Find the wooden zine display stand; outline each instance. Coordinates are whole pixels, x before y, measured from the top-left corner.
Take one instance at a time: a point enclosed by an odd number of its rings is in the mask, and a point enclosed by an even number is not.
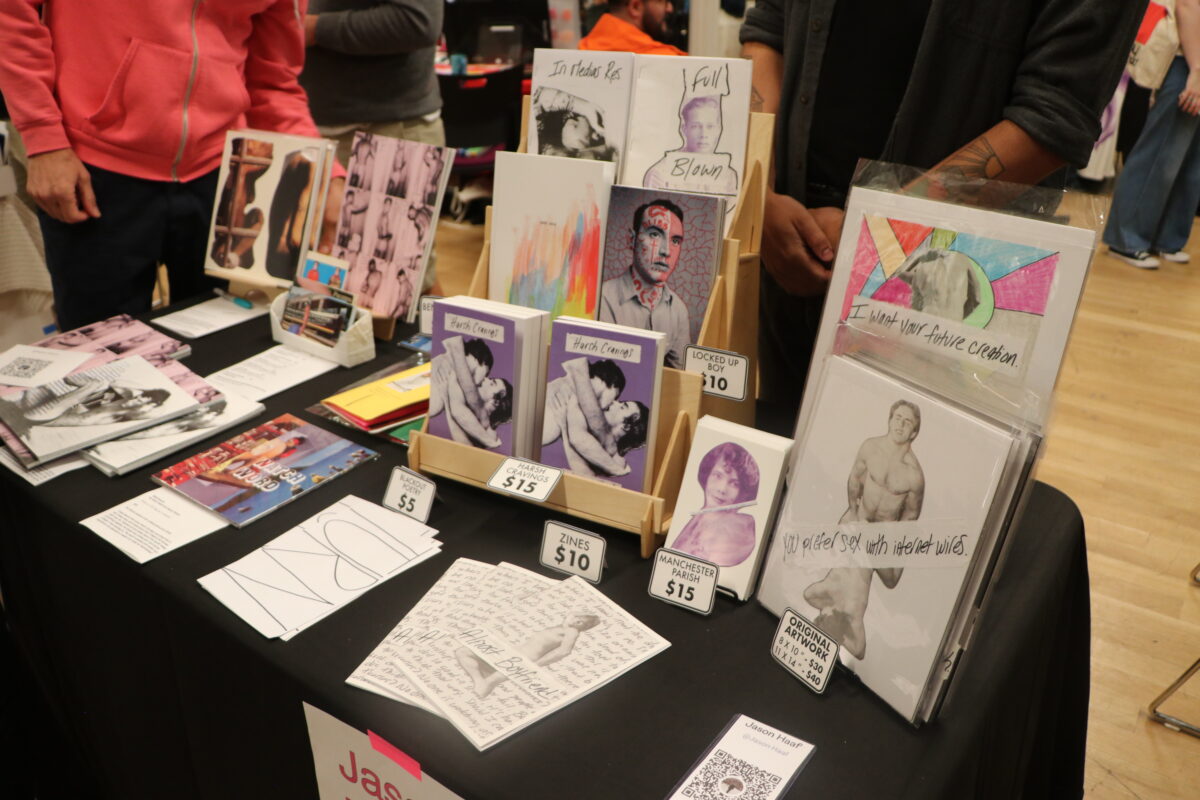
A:
[[[542,506],[640,535],[642,557],[652,556],[658,538],[667,535],[697,420],[706,413],[748,425],[754,424],[754,380],[757,348],[758,272],[763,212],[773,137],[774,115],[753,112],[750,119],[745,175],[729,237],[723,243],[718,275],[697,342],[700,346],[733,352],[750,359],[747,398],[742,402],[702,395],[702,375],[668,368],[663,369],[658,430],[650,493],[640,493],[566,472]],[[411,434],[408,464],[417,471],[438,475],[482,488],[506,457],[430,435],[422,431]],[[466,295],[487,298],[488,290],[491,218],[491,207],[486,210],[484,240],[476,269]],[[524,98],[522,132],[528,128],[529,97]],[[524,134],[518,151],[526,151]]]

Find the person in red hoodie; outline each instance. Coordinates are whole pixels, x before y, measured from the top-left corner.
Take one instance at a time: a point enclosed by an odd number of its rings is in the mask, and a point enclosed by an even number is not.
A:
[[[158,262],[167,264],[172,301],[208,290],[203,260],[225,135],[233,127],[318,136],[297,77],[304,61],[303,0],[0,0],[0,87],[29,156],[27,190],[38,206],[60,329],[69,329],[120,313],[148,311]]]

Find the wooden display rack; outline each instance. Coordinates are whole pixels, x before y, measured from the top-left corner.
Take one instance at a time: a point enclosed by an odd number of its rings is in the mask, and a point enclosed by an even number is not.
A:
[[[593,522],[637,534],[641,540],[641,555],[647,559],[654,553],[657,537],[665,537],[671,521],[699,412],[701,376],[665,367],[662,378],[659,417],[651,493],[643,493],[566,472],[542,506]],[[408,455],[409,467],[420,472],[447,477],[462,483],[493,491],[485,485],[506,458],[502,455],[421,432],[411,434]]]
[[[586,520],[637,534],[641,540],[641,555],[648,559],[669,529],[697,420],[705,413],[753,426],[757,351],[758,275],[763,213],[773,138],[774,116],[755,112],[750,118],[745,175],[729,237],[723,240],[718,274],[697,342],[701,346],[734,352],[750,359],[750,375],[746,401],[739,402],[702,394],[703,376],[664,367],[651,493],[641,493],[566,472],[542,506]],[[497,454],[419,432],[411,435],[408,464],[414,469],[493,491],[485,485],[506,457]],[[487,207],[482,249],[466,295],[483,298],[488,296],[492,209]],[[525,152],[529,97],[524,98],[520,152]]]

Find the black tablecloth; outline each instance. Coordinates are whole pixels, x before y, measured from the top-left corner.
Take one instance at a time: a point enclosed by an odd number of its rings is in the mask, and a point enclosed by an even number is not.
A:
[[[671,648],[617,680],[481,754],[443,719],[344,685],[344,680],[457,556],[548,571],[536,565],[545,514],[533,506],[441,480],[430,523],[441,531],[444,553],[376,588],[288,643],[265,639],[211,597],[195,580],[243,556],[349,492],[379,502],[393,465],[403,462],[404,450],[337,427],[345,435],[382,451],[384,457],[240,530],[230,527],[140,566],[76,522],[153,487],[147,476],[161,463],[115,480],[88,468],[35,488],[3,469],[0,476],[0,583],[17,647],[33,668],[66,734],[113,798],[316,798],[302,699],[361,729],[371,728],[417,759],[428,773],[465,798],[662,798],[736,712],[816,744],[816,752],[787,796],[799,799],[1081,797],[1088,688],[1089,608],[1082,518],[1068,497],[1039,483],[1001,563],[978,629],[936,723],[914,730],[851,675],[840,670],[823,696],[814,695],[773,661],[768,650],[777,620],[758,605],[719,598],[712,616],[703,617],[648,597],[649,568],[633,535],[606,530],[608,559],[601,590],[671,642]],[[187,366],[205,375],[272,344],[262,320],[197,340]],[[313,402],[398,357],[395,348],[383,345],[375,363],[335,371],[267,400],[268,414],[300,413]]]

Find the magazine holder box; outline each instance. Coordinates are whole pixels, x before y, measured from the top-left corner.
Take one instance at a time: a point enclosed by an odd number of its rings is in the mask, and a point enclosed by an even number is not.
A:
[[[270,322],[272,337],[275,341],[286,346],[339,364],[344,367],[352,367],[375,358],[375,348],[372,321],[372,317],[359,308],[355,322],[341,334],[335,346],[328,346],[282,329],[280,322],[289,296],[281,292],[270,304]]]
[[[661,381],[659,418],[650,493],[643,493],[566,472],[542,505],[549,509],[636,534],[641,538],[641,555],[648,559],[653,553],[658,539],[667,535],[700,409],[702,379],[699,374],[664,368]],[[420,472],[446,477],[493,492],[486,484],[505,459],[504,455],[458,443],[420,431],[411,435],[408,456],[409,467]]]

